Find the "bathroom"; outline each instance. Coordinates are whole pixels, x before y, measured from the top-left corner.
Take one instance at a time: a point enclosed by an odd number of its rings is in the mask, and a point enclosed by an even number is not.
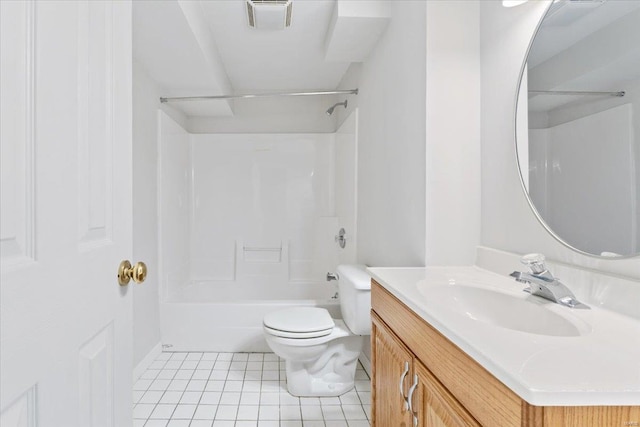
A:
[[[148,1],[63,4],[3,2],[3,17],[22,15],[11,26],[3,19],[3,31],[14,31],[30,53],[8,58],[30,71],[11,94],[3,81],[2,386],[1,425],[99,425],[108,418],[112,425],[161,426],[368,426],[372,421],[372,345],[366,337],[355,370],[355,388],[340,397],[297,398],[286,393],[286,361],[274,355],[265,338],[262,321],[268,313],[295,307],[326,308],[333,319],[341,319],[339,280],[327,281],[327,273],[338,273],[338,265],[369,265],[377,283],[387,278],[383,269],[472,266],[501,275],[518,291],[525,287],[508,276],[514,270],[526,271],[519,261],[522,254],[543,253],[553,272],[586,303],[639,323],[640,265],[639,244],[575,251],[556,239],[538,219],[545,209],[532,210],[521,184],[534,185],[536,175],[520,177],[520,170],[538,160],[514,156],[527,135],[516,114],[516,95],[528,89],[519,81],[531,40],[548,8],[570,2],[530,1],[509,8],[501,1],[292,1],[291,27],[275,30],[249,28],[245,0],[218,2]],[[153,380],[175,380],[182,370],[202,375],[197,366],[208,367],[210,381],[217,362],[231,384],[261,371],[263,383],[276,387],[279,404],[260,402],[259,390],[250,390],[245,401],[238,390],[229,391],[227,403],[201,400],[219,390],[182,390],[177,401],[161,399],[177,390],[149,389]],[[116,70],[125,69],[119,80],[95,80],[114,92],[111,105],[125,105],[110,119],[129,131],[128,155],[116,156],[116,148],[78,150],[78,140],[101,137],[106,131],[93,120],[105,111],[87,95],[97,90],[89,70]],[[125,258],[146,263],[146,280],[114,289],[113,274],[118,262]],[[640,384],[635,363],[628,377],[625,421],[637,426]],[[326,91],[334,94],[160,102],[161,98]],[[636,225],[622,236],[639,235],[640,181],[629,185],[622,201],[635,200],[629,215]],[[105,291],[86,292],[84,277],[104,277]],[[107,309],[87,303],[92,298],[121,301]],[[100,375],[100,366],[108,366],[111,373],[133,372],[125,379]],[[607,232],[595,224],[577,231],[580,236]],[[25,110],[44,103],[30,115],[8,107],[7,98]],[[124,244],[109,252],[121,229],[128,236]],[[23,148],[4,144],[11,138],[32,141]],[[120,19],[109,29],[101,15],[107,12]],[[58,56],[86,61],[89,67],[58,61]],[[620,252],[626,257],[597,257],[583,253]],[[630,355],[639,352],[632,336],[626,336]],[[63,222],[63,207],[70,207],[74,222]],[[627,160],[640,165],[638,144]],[[492,425],[474,413],[472,404],[467,409],[480,425]],[[120,46],[103,58],[90,52]],[[67,390],[70,397],[50,398],[53,390]],[[47,134],[69,135],[48,145]],[[78,213],[78,199],[85,200],[91,209]],[[34,173],[49,160],[56,164],[41,174]],[[64,121],[64,108],[76,112],[73,120]],[[179,404],[193,411],[183,417],[176,411]],[[625,99],[638,99],[629,83]],[[11,48],[3,42],[3,67]],[[56,277],[56,286],[44,286],[47,277]],[[54,74],[60,81],[44,76],[39,67]],[[613,214],[597,210],[596,221]],[[339,230],[344,228],[344,249],[340,244]],[[86,186],[76,184],[86,171]],[[79,195],[59,189],[77,187]],[[88,158],[86,170],[75,166]],[[102,30],[111,44],[100,42]],[[83,31],[96,37],[75,37]]]

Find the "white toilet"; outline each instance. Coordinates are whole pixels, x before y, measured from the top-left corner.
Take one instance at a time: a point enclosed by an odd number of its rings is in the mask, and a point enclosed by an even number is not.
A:
[[[370,275],[368,276],[363,265],[340,265],[337,270],[341,311],[344,320],[332,319],[326,309],[315,307],[296,307],[281,310],[267,314],[262,322],[267,344],[279,356],[285,360],[288,392],[295,396],[340,396],[354,387],[354,379],[357,363],[365,337],[371,333],[371,321],[370,317],[371,301]]]

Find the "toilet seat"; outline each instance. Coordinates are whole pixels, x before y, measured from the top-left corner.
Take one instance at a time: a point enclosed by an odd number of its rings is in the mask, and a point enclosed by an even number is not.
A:
[[[335,323],[335,327],[330,330],[328,334],[324,335],[304,338],[298,334],[291,337],[281,336],[276,334],[282,334],[282,331],[273,330],[263,325],[263,331],[268,342],[275,343],[293,348],[297,347],[302,348],[307,348],[320,345],[324,345],[339,338],[354,336],[345,324],[343,320],[339,319],[334,319]]]
[[[264,330],[268,333],[275,336],[294,339],[318,338],[331,334],[335,324],[329,313],[326,309],[315,307],[292,307],[294,308],[285,309],[270,313],[265,316],[263,322]]]
[[[293,332],[283,331],[267,327],[266,325],[262,325],[265,332],[271,335],[278,337],[294,339],[304,339],[317,338],[325,336],[330,335],[334,328],[320,331],[302,332]]]

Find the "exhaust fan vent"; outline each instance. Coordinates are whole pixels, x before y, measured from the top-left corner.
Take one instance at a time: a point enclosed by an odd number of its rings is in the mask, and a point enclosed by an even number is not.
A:
[[[249,26],[253,28],[255,28],[254,10],[251,2],[247,2],[248,20]]]
[[[265,30],[281,30],[291,26],[292,4],[292,0],[247,0],[248,23],[250,27]]]

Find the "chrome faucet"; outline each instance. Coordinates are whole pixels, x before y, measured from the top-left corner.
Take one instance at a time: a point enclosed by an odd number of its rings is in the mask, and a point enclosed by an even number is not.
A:
[[[336,273],[327,272],[326,277],[326,281],[337,281],[339,278],[338,274]]]
[[[544,255],[540,254],[529,254],[522,257],[521,262],[529,267],[531,273],[515,271],[509,275],[519,282],[530,285],[524,291],[541,297],[562,305],[572,308],[589,308],[588,306],[578,301],[573,293],[557,278],[547,269],[544,263],[545,259]]]

